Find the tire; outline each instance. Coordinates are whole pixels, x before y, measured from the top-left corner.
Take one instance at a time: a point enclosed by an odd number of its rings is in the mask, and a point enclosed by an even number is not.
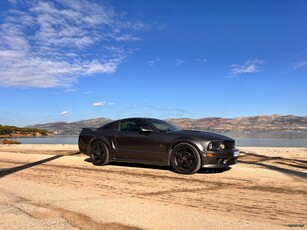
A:
[[[105,165],[109,163],[109,153],[107,148],[105,144],[101,141],[96,141],[91,145],[90,150],[90,155],[89,153],[92,163],[95,165]]]
[[[193,145],[186,143],[178,143],[172,150],[170,161],[171,166],[175,172],[182,174],[193,174],[197,172],[201,167],[201,159],[200,155],[198,151]]]

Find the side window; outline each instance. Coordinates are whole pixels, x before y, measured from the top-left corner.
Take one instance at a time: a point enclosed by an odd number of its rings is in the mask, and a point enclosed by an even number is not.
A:
[[[122,122],[121,121],[120,130],[123,131],[139,131],[141,127],[146,128],[149,126],[147,124],[133,121],[128,121],[130,120]]]
[[[135,127],[136,127],[136,122],[129,121],[125,121],[121,123],[120,130],[123,131],[137,131]]]
[[[152,125],[157,128],[157,129],[161,131],[165,131],[169,129],[169,126],[167,124],[159,122],[154,122],[156,121],[152,122]]]

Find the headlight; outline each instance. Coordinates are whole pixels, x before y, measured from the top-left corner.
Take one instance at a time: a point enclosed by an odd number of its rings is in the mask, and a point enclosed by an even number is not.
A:
[[[208,146],[208,150],[212,150],[213,146],[212,142],[210,142]]]
[[[221,150],[225,149],[225,145],[223,143],[221,144],[220,145],[220,149],[223,149]]]

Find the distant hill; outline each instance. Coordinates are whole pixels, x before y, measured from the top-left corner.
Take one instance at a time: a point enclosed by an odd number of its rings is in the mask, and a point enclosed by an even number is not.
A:
[[[94,128],[99,127],[111,121],[113,121],[107,118],[97,118],[95,119],[91,119],[78,121],[69,123],[65,122],[58,122],[43,124],[38,124],[27,126],[27,128],[34,128],[45,129],[56,134],[78,134],[83,127],[92,127]]]
[[[186,118],[170,119],[165,119],[169,122],[183,129],[199,129],[217,132],[269,132],[292,131],[307,131],[307,117],[294,116],[292,115],[282,116],[275,114],[273,115],[265,115],[251,116],[232,118],[227,118],[213,117],[197,119]],[[98,127],[113,120],[105,118],[99,118],[93,119],[79,121],[70,123],[62,122],[57,122],[53,123],[32,125],[27,127],[45,129],[51,132],[56,132],[59,134],[78,134],[82,127]]]
[[[166,119],[170,122],[179,127],[186,129],[201,129],[213,131],[218,132],[269,132],[292,131],[307,131],[307,117],[293,116],[294,115],[281,116],[277,114],[272,115],[265,115],[251,116],[232,118],[225,118],[213,117],[198,119],[182,118],[184,119]]]

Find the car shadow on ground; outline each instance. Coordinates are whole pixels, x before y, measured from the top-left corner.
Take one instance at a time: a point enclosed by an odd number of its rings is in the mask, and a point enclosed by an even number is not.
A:
[[[177,173],[169,166],[150,165],[145,164],[131,163],[116,162],[112,162],[107,165],[113,166],[117,166],[135,168],[152,169],[164,171],[170,171],[174,173]],[[198,174],[212,174],[221,173],[227,171],[231,169],[231,167],[227,168],[219,169],[221,168],[215,169],[211,169],[201,168],[198,172]],[[90,158],[86,158],[84,161],[91,163],[92,163],[91,159]]]
[[[59,158],[63,157],[63,155],[57,155],[45,159],[33,162],[26,164],[11,168],[0,170],[0,178],[17,172],[20,171],[39,165],[52,161]]]
[[[209,168],[211,169],[205,168],[201,168],[198,173],[209,174],[213,174],[222,173],[230,170],[232,168],[230,167],[226,168]]]
[[[72,152],[58,152],[55,156],[53,152],[52,154],[53,156],[37,161],[28,163],[26,164],[15,167],[3,169],[0,169],[0,178],[4,177],[11,174],[24,170],[30,168],[46,163],[57,159],[66,156],[76,156],[82,154],[78,151],[76,152],[74,151]],[[48,156],[48,153],[47,154]]]
[[[305,179],[307,178],[307,174],[305,171],[307,168],[307,164],[306,166],[307,161],[305,160],[294,159],[281,157],[271,157],[267,156],[257,153],[247,152],[241,151],[242,154],[239,159],[239,164],[255,165],[259,167],[265,168],[271,170],[276,171],[292,176]]]

